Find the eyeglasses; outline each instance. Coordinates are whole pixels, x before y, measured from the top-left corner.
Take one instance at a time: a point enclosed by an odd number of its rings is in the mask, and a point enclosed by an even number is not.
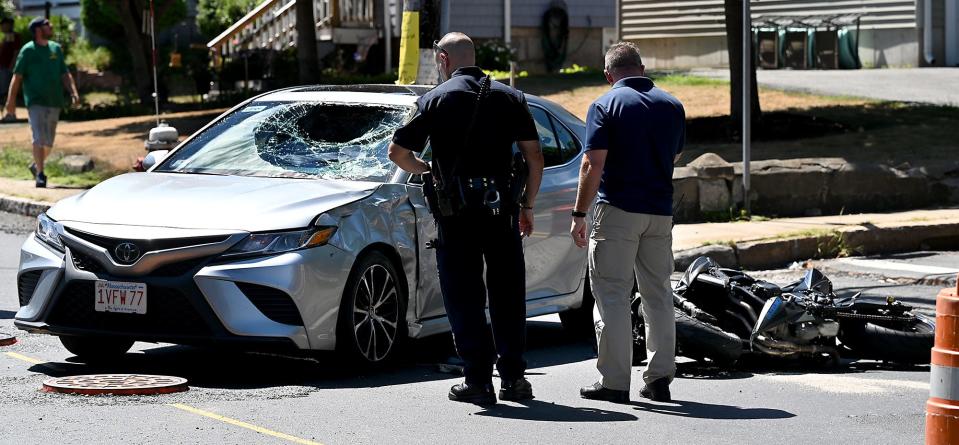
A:
[[[433,45],[433,49],[439,51],[440,53],[447,54],[448,56],[448,52],[439,45],[439,41],[438,40],[434,40]]]

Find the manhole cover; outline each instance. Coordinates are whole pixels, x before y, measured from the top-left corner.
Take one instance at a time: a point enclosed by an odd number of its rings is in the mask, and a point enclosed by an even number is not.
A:
[[[69,393],[87,395],[148,395],[174,393],[188,390],[187,380],[179,377],[150,375],[128,374],[98,374],[96,375],[82,375],[53,378],[43,381],[43,391],[48,392]]]
[[[0,332],[0,346],[8,346],[17,343],[17,338],[14,336]]]

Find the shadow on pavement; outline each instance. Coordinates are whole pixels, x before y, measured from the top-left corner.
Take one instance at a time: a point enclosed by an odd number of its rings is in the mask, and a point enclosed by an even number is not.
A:
[[[17,311],[0,310],[0,319],[13,319]]]
[[[631,402],[635,409],[660,414],[693,418],[721,420],[745,420],[768,419],[783,419],[795,417],[795,414],[782,410],[766,408],[746,408],[729,405],[710,404],[698,402],[674,400],[671,404],[657,404],[638,401]]]
[[[171,345],[162,345],[124,355],[122,359],[111,363],[85,363],[73,356],[62,362],[33,366],[32,371],[54,376],[102,373],[129,373],[171,375],[186,378],[193,387],[225,389],[255,389],[285,386],[304,386],[319,389],[381,387],[439,380],[460,379],[460,374],[439,371],[439,365],[455,355],[451,335],[444,334],[413,341],[407,345],[395,362],[381,367],[367,368],[349,366],[339,355],[331,352],[299,353],[290,354],[263,352],[249,352],[233,349]],[[587,360],[593,356],[588,343],[567,336],[558,323],[531,323],[529,330],[529,346],[527,356],[531,375],[546,374],[535,369]]]
[[[683,379],[732,380],[750,378],[753,374],[737,367],[731,369],[717,366],[711,363],[697,362],[677,363],[676,378]]]
[[[631,414],[594,408],[580,407],[572,407],[554,403],[532,400],[519,402],[522,406],[499,404],[475,414],[482,416],[533,421],[562,422],[613,422],[634,421],[638,418]]]

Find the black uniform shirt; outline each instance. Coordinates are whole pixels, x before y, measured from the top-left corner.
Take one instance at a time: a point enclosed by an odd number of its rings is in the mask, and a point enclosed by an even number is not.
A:
[[[429,140],[433,159],[438,160],[445,176],[478,177],[494,177],[508,174],[512,159],[512,144],[517,141],[539,140],[536,128],[524,97],[522,93],[499,82],[491,81],[489,93],[483,101],[468,142],[466,134],[484,73],[477,67],[464,67],[455,71],[450,79],[419,98],[417,102],[418,111],[411,121],[394,133],[393,142],[403,147],[421,153]]]

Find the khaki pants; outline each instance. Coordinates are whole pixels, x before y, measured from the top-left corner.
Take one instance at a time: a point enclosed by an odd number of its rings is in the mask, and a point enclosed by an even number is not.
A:
[[[630,213],[607,204],[598,204],[589,246],[590,281],[599,317],[595,317],[598,342],[598,356],[597,367],[603,377],[603,387],[616,390],[629,390],[631,381],[632,345],[631,301],[635,276],[642,298],[643,315],[645,319],[648,356],[648,365],[642,376],[646,383],[665,377],[671,381],[675,373],[675,323],[669,278],[674,268],[672,249],[672,217],[666,216]]]

